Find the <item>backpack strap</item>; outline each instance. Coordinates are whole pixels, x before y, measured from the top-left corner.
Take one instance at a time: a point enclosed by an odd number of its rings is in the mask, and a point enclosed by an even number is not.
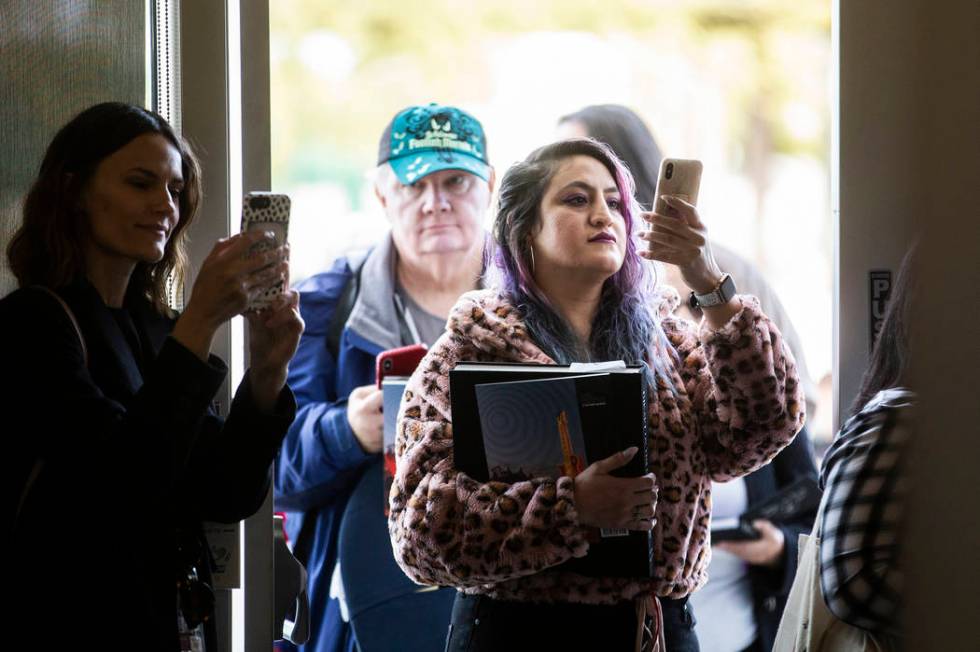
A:
[[[337,307],[331,318],[327,333],[327,347],[336,362],[338,360],[340,343],[343,331],[359,294],[361,282],[361,274],[366,258],[366,256],[351,266],[351,274],[346,283],[338,301]]]
[[[89,360],[86,342],[74,313],[63,299],[51,289],[43,286],[37,285],[35,289],[45,292],[58,302],[68,317],[79,339],[84,365],[88,368]],[[37,459],[27,477],[18,501],[14,517],[14,531],[16,531],[24,505],[31,490],[44,466],[44,460]]]
[[[335,362],[339,362],[339,350],[341,338],[345,327],[359,294],[361,283],[361,274],[367,255],[350,264],[351,275],[346,282],[328,326],[326,345]],[[314,518],[314,511],[306,511],[300,529],[295,538],[292,550],[293,556],[305,566],[308,565]]]

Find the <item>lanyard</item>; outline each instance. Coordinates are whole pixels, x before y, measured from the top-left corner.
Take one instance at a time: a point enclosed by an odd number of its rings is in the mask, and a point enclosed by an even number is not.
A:
[[[400,323],[401,337],[403,345],[413,344],[425,344],[422,340],[410,310],[406,308],[403,299],[397,291],[393,293],[396,310]],[[410,341],[405,341],[406,339],[410,339]],[[405,338],[407,334],[409,338]]]

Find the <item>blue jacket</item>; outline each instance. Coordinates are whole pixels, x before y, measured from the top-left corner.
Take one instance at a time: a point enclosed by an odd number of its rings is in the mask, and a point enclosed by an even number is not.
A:
[[[286,437],[275,468],[275,508],[287,512],[286,530],[291,542],[297,542],[301,529],[309,580],[311,628],[310,641],[301,649],[313,652],[335,652],[351,650],[441,649],[455,592],[447,589],[432,591],[412,583],[395,564],[384,514],[380,454],[365,454],[346,420],[347,398],[354,388],[375,382],[375,357],[380,351],[403,345],[393,300],[395,255],[390,236],[366,256],[361,267],[360,290],[340,339],[336,361],[327,346],[328,330],[345,287],[352,274],[352,260],[339,258],[330,269],[299,284],[300,311],[307,326],[289,370],[289,383],[295,394],[298,407],[297,416]],[[330,586],[336,562],[343,555],[341,567],[351,623],[342,621],[338,600],[330,598]]]

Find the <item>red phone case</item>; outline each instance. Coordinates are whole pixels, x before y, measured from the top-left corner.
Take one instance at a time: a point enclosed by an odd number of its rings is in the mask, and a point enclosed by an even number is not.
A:
[[[385,376],[410,376],[415,370],[427,351],[426,346],[419,344],[415,344],[394,349],[385,350],[379,353],[376,358],[376,380],[378,389],[382,388],[382,381]]]

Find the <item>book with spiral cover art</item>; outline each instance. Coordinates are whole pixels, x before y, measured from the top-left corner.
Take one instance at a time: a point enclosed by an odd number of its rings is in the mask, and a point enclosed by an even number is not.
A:
[[[581,366],[461,363],[450,374],[455,466],[477,480],[513,483],[538,477],[575,477],[592,463],[635,445],[640,450],[628,464],[612,473],[624,477],[636,477],[647,473],[646,418],[646,378],[641,367],[623,367],[585,374]],[[593,576],[652,577],[652,536],[646,531],[596,530],[589,535],[590,550],[584,558],[570,560],[561,566],[563,570]]]
[[[586,410],[606,410],[606,384],[603,377],[584,376],[564,378],[479,384],[475,387],[479,414],[490,479],[511,483],[538,477],[573,477],[584,470],[588,463],[581,421],[578,391],[589,385],[598,385],[587,399]]]

